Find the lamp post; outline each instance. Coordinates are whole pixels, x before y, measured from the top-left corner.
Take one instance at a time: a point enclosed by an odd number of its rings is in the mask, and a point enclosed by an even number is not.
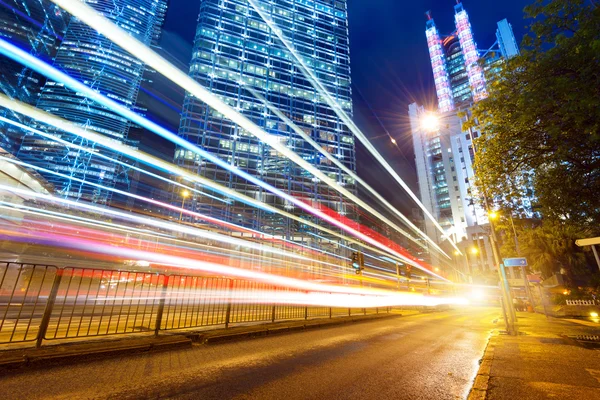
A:
[[[179,220],[180,223],[182,220],[182,216],[185,203],[185,202],[188,196],[189,198],[190,192],[186,190],[181,191],[182,201],[180,213]]]

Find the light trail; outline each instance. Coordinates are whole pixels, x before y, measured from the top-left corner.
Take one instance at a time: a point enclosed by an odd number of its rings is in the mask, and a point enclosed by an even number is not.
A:
[[[51,234],[42,234],[44,242],[55,246],[88,251],[92,248],[94,252],[113,255],[126,255],[132,259],[143,259],[163,265],[169,265],[182,268],[193,269],[221,276],[232,276],[275,285],[282,287],[313,292],[357,295],[361,297],[372,296],[379,296],[399,305],[404,301],[408,301],[414,299],[415,294],[394,292],[382,289],[370,288],[363,288],[351,286],[341,286],[312,282],[251,270],[246,270],[219,264],[170,255],[160,254],[103,244],[82,239],[64,240]],[[449,298],[446,303],[454,303],[463,304],[465,299]],[[357,307],[365,307],[364,298],[357,303]],[[432,301],[440,301],[440,299],[432,298]],[[271,299],[267,300],[272,303]],[[410,302],[406,304],[414,304]]]
[[[160,206],[214,223],[218,225],[224,226],[240,232],[247,232],[251,233],[257,237],[263,239],[276,239],[289,244],[332,256],[347,261],[348,258],[329,252],[323,250],[287,240],[282,238],[280,239],[268,234],[214,218],[189,210],[141,196],[133,194],[113,188],[87,181],[60,173],[14,159],[0,156],[0,160],[2,160],[46,173],[51,174],[103,189],[117,193]],[[345,247],[350,250],[354,249],[318,235],[312,234],[313,235],[327,241],[332,242]]]
[[[297,62],[297,66],[306,78],[325,100],[329,106],[363,144],[371,154],[401,186],[443,235],[446,236],[446,233],[434,217],[421,202],[408,186],[399,176],[389,164],[354,123],[348,115],[332,97],[316,76],[306,65],[303,59],[285,37],[283,33],[271,19],[257,4],[255,0],[248,0],[249,3],[281,41]],[[449,236],[448,240],[459,253],[461,252]],[[418,228],[408,220],[407,222],[414,230],[420,232]],[[442,252],[448,259],[452,258],[442,251]]]
[[[171,141],[176,144],[194,152],[222,167],[227,169],[236,174],[276,194],[283,193],[253,176],[242,171],[190,143],[160,126],[137,114],[63,73],[0,38],[0,52],[55,81],[61,82],[71,89],[88,97],[140,125]],[[423,247],[423,245],[410,235],[350,192],[346,191],[348,196],[359,205],[369,211],[417,244]],[[305,138],[316,148],[331,158],[344,169],[350,172],[346,167],[324,150],[278,110],[271,106],[269,107],[286,121],[291,127]],[[247,87],[247,89],[262,101],[267,102],[262,96],[252,89]],[[286,193],[286,199],[291,201],[298,205],[307,204],[299,201],[292,201]],[[307,211],[314,213],[312,209]]]
[[[313,226],[328,233],[335,231],[325,229],[304,219],[276,208],[227,188],[207,179],[191,173],[183,169],[124,145],[119,142],[94,132],[85,130],[65,120],[0,94],[0,106],[14,111],[53,126],[57,128],[95,142],[113,150],[144,162],[148,164],[182,176],[187,179],[208,187],[216,191],[225,193],[231,197],[239,199],[249,205],[286,216],[298,221],[303,224]],[[356,237],[373,245],[415,267],[442,280],[448,280],[441,276],[374,239],[354,229],[328,214],[302,202],[291,196],[283,195],[293,198],[295,202],[302,204],[304,209],[329,222]],[[332,233],[336,236],[342,236],[336,233]]]
[[[437,250],[445,255],[443,250],[427,235],[412,224],[408,218],[394,207],[353,171],[347,167],[304,132],[304,131],[263,96],[259,92],[247,85],[243,85],[245,89],[258,99],[272,112],[284,122],[297,134],[330,161],[360,184],[366,189],[391,211],[413,229]],[[425,249],[427,247],[411,235],[399,227],[393,222],[371,207],[365,202],[355,196],[352,200],[390,226],[413,242]]]
[[[307,261],[316,261],[310,258],[252,242],[227,236],[213,232],[205,231],[189,227],[179,224],[155,220],[145,217],[139,217],[135,215],[93,205],[38,193],[31,191],[0,184],[0,189],[19,194],[48,201],[61,203],[72,207],[114,216],[146,225],[150,225],[170,231],[188,234],[202,238],[229,244],[248,248]],[[327,263],[321,261],[321,263],[336,267],[339,266],[335,264]]]
[[[170,241],[176,243],[178,249],[183,249],[183,251],[207,251],[219,255],[246,261],[255,262],[259,259],[262,260],[261,268],[265,265],[269,267],[274,267],[279,269],[288,268],[288,264],[297,269],[299,267],[306,273],[312,273],[310,265],[298,264],[297,261],[293,263],[284,259],[278,259],[260,254],[247,253],[227,248],[216,248],[213,246],[176,239],[156,232],[142,230],[135,228],[110,222],[99,221],[64,213],[60,213],[42,209],[36,209],[32,207],[0,200],[0,209],[11,210],[18,209],[21,213],[53,219],[72,223],[74,219],[79,224],[96,228],[106,228],[111,230],[128,234],[137,234],[146,236],[152,238]],[[338,277],[335,271],[321,270],[319,274],[325,276],[334,277]],[[145,241],[145,244],[149,246],[153,245],[158,246],[159,242],[153,242]],[[314,262],[319,263],[319,259],[311,259],[311,263]],[[159,244],[164,247],[164,243]],[[224,253],[218,253],[219,250]]]
[[[64,9],[137,58],[153,68],[158,72],[202,101],[279,152],[335,190],[347,197],[352,196],[350,192],[333,181],[326,175],[306,161],[296,153],[280,143],[277,138],[267,133],[247,118],[228,105],[201,85],[146,46],[131,36],[87,5],[76,0],[52,0],[55,4]],[[427,269],[384,245],[357,231],[297,199],[261,181],[246,173],[248,177],[239,175],[309,212],[362,240],[388,251],[427,273],[437,277],[443,280],[447,279]],[[230,166],[226,168],[237,174],[238,169]],[[189,143],[184,147],[192,149],[188,146],[196,147]]]
[[[215,218],[170,204],[162,202],[142,196],[92,182],[89,182],[79,178],[74,177],[18,160],[2,156],[0,156],[0,160],[4,160],[8,162],[39,171],[75,181],[115,193],[119,194],[182,213],[220,226],[229,228],[236,231],[251,233],[257,237],[262,238],[275,238],[274,236]]]
[[[112,158],[100,153],[96,150],[75,144],[25,125],[13,120],[0,116],[0,121],[7,123],[19,128],[53,141],[63,144],[67,147],[86,152],[95,156],[115,163],[134,170],[152,177],[180,187],[190,191],[216,200],[222,202],[226,202],[226,200],[209,194],[198,189],[161,176],[133,165],[125,163],[119,160]]]
[[[221,201],[225,200],[215,197],[192,187],[180,183],[157,175],[145,170],[106,156],[92,149],[80,146],[53,136],[6,118],[0,117],[0,120],[48,139],[54,140],[68,147],[72,147],[90,153],[94,155],[139,171],[140,172],[178,186],[215,199]],[[268,208],[273,212],[302,223],[341,239],[379,254],[388,254],[388,253],[355,240],[349,237],[341,235],[338,233],[296,216],[275,208]],[[339,242],[335,242],[322,236],[307,232],[309,234],[339,245],[353,251],[354,249]]]

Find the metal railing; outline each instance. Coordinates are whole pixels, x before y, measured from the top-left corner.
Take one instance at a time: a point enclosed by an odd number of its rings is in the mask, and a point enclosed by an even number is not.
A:
[[[0,344],[27,342],[35,342],[38,347],[48,341],[145,332],[151,332],[158,335],[161,330],[223,326],[227,328],[232,324],[251,323],[265,323],[285,320],[334,317],[378,313],[380,309],[369,309],[314,307],[272,303],[273,291],[294,291],[257,282],[228,278],[157,274],[157,273],[68,267],[62,268],[45,265],[0,262]],[[252,295],[252,303],[246,298]]]

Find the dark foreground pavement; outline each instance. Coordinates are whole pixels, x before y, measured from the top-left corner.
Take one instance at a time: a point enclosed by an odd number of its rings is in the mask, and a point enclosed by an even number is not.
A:
[[[588,340],[600,335],[600,324],[588,321],[547,318],[540,314],[518,313],[520,332],[519,336],[507,336],[495,331],[487,348],[469,400],[487,399],[492,400],[532,400],[553,399],[600,400],[600,341],[596,342]]]
[[[490,333],[495,328],[500,312],[496,309],[471,308],[462,310],[389,318],[287,334],[212,345],[199,345],[167,352],[137,354],[79,363],[13,371],[0,378],[0,398],[21,399],[144,399],[148,398],[205,399],[456,399],[465,398],[470,389]]]

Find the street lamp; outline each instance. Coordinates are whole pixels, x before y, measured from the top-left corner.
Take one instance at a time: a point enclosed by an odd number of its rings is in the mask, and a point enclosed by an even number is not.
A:
[[[190,192],[186,190],[181,191],[182,201],[180,213],[179,220],[181,223],[182,217],[182,215],[186,199],[190,196]]]
[[[433,113],[429,113],[422,118],[421,119],[421,128],[428,132],[433,132],[439,130],[440,126],[440,120],[438,116]]]

